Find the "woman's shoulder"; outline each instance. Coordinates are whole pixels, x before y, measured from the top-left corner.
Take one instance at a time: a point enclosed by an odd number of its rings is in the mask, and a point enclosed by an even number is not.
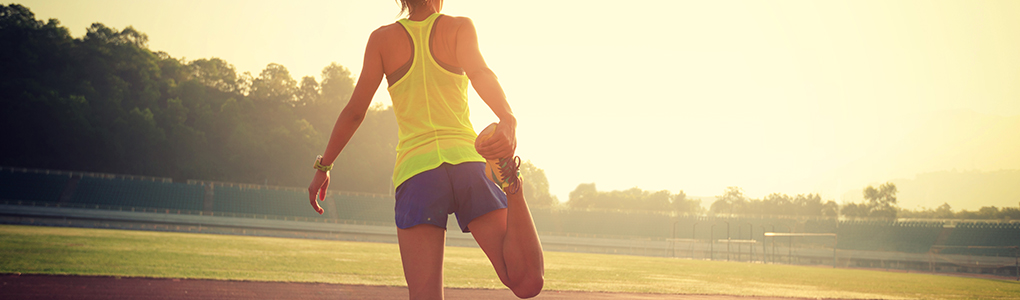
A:
[[[399,23],[394,22],[390,24],[384,25],[379,27],[372,32],[369,37],[369,43],[381,43],[386,44],[393,41],[398,40],[406,40],[406,32]]]
[[[400,33],[404,31],[402,27],[399,23],[396,22],[388,24],[379,27],[372,32],[372,36],[381,35],[385,35],[389,34]]]
[[[449,24],[450,25],[457,27],[464,25],[468,25],[473,26],[472,21],[469,17],[459,16],[443,15],[443,22],[445,22]]]

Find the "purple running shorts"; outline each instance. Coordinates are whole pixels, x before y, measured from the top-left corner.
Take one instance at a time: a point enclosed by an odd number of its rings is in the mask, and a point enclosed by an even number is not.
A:
[[[449,214],[456,213],[457,221],[463,232],[469,232],[468,224],[474,219],[492,211],[508,207],[505,193],[484,175],[485,162],[467,162],[455,165],[444,163],[437,168],[420,173],[403,182],[395,191],[395,220],[398,228],[405,229],[422,224],[430,224],[446,229]]]

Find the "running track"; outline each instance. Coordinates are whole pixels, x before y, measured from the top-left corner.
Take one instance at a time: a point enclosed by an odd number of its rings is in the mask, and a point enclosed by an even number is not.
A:
[[[77,299],[88,300],[111,299],[123,300],[188,299],[291,299],[295,300],[342,299],[408,299],[406,287],[369,286],[316,283],[303,283],[178,279],[92,276],[36,275],[0,274],[0,299],[42,300],[47,299]],[[717,295],[675,295],[544,291],[536,299],[591,299],[595,300],[652,299],[731,300],[807,300],[794,298],[725,296]],[[508,290],[462,289],[448,288],[445,292],[446,299],[518,299]]]

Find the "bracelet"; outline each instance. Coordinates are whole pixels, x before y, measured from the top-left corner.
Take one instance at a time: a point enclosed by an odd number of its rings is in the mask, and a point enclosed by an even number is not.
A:
[[[327,172],[331,170],[333,166],[333,164],[326,166],[322,165],[321,162],[322,157],[320,154],[315,160],[313,167],[315,169],[325,172]]]

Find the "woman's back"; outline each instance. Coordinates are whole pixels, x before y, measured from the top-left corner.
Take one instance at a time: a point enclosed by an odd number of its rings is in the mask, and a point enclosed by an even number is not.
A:
[[[380,49],[379,53],[383,66],[383,70],[390,86],[405,75],[406,70],[400,70],[411,61],[414,50],[413,46],[409,39],[408,33],[400,23],[393,23],[381,27],[374,32],[372,38],[377,38],[385,46]],[[456,51],[458,31],[464,22],[470,22],[469,18],[443,15],[436,20],[434,29],[431,33],[430,47],[432,57],[445,69],[456,74],[464,74],[464,70],[457,58]],[[425,19],[417,20],[408,17],[408,20],[419,22]]]

